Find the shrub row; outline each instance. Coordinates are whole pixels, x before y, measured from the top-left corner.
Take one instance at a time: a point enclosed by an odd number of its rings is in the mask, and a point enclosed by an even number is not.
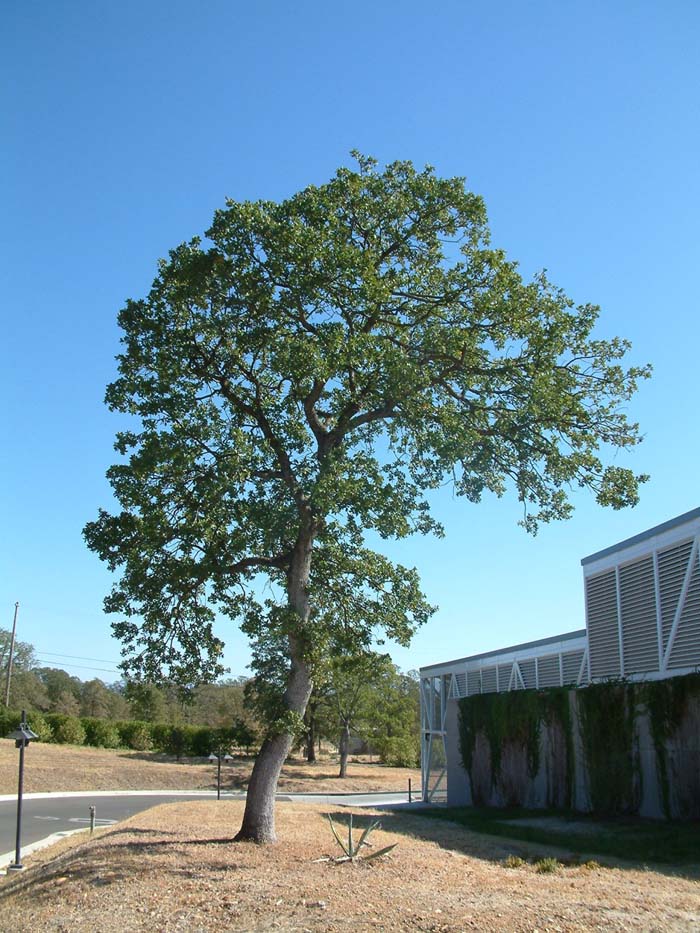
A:
[[[181,757],[206,757],[212,750],[240,748],[249,752],[256,743],[256,735],[243,723],[237,720],[231,727],[219,729],[186,725],[175,726],[167,724],[135,721],[114,721],[86,717],[78,718],[58,713],[32,712],[27,715],[28,726],[38,735],[38,741],[110,748],[122,747],[137,750],[151,750]],[[0,714],[0,737],[4,737],[17,728],[21,718],[21,712],[2,710]]]

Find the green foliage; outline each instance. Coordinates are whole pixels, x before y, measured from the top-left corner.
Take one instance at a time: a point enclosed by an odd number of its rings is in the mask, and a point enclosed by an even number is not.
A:
[[[178,757],[207,757],[212,750],[220,746],[229,747],[230,730],[221,730],[185,725],[174,726],[163,724],[155,724],[150,728],[154,750]]]
[[[396,847],[397,843],[393,844],[371,853],[362,853],[363,847],[371,847],[369,837],[373,831],[381,826],[379,821],[372,822],[363,831],[357,842],[353,839],[353,816],[350,812],[347,834],[347,842],[342,838],[338,832],[330,814],[327,814],[333,836],[343,852],[343,856],[332,860],[338,863],[349,861],[353,863],[361,859],[365,861],[378,858],[389,853]]]
[[[70,675],[62,669],[45,667],[40,667],[35,670],[36,675],[40,678],[46,689],[49,699],[51,712],[62,712],[70,715],[79,713],[79,700],[83,686],[79,678]],[[72,709],[57,709],[58,702],[65,702],[67,697],[71,697],[74,705]]]
[[[544,857],[535,862],[535,871],[538,873],[554,873],[559,869],[560,865],[559,861],[557,859],[550,857]]]
[[[571,514],[568,487],[591,488],[599,503],[617,508],[636,503],[641,477],[622,467],[604,468],[598,451],[632,447],[640,437],[624,410],[646,368],[622,368],[627,342],[591,338],[599,309],[574,303],[542,275],[527,284],[502,251],[490,247],[484,204],[459,178],[441,179],[404,161],[379,169],[374,160],[357,154],[358,170],[340,169],[326,185],[307,187],[284,202],[230,202],[215,215],[205,243],[197,238],[172,250],[145,299],[129,301],[118,317],[124,336],[118,378],[106,391],[109,406],[130,416],[135,428],[117,435],[120,460],[108,473],[121,512],[101,514],[84,529],[88,545],[120,576],[105,606],[122,617],[113,629],[127,650],[126,668],[152,681],[162,677],[190,686],[221,674],[222,645],[211,627],[217,611],[240,622],[255,643],[271,630],[296,663],[314,663],[316,646],[342,640],[366,649],[378,632],[405,644],[431,613],[414,570],[392,563],[366,546],[367,529],[384,538],[443,531],[430,514],[427,493],[449,481],[470,502],[511,487],[524,506],[526,528]],[[265,601],[257,600],[259,573],[272,582]]]
[[[51,727],[47,719],[41,712],[30,710],[26,712],[27,723],[32,731],[37,734],[37,741],[51,741],[52,735]],[[4,738],[11,732],[17,729],[21,721],[21,711],[9,709],[2,707],[0,710],[0,738]]]
[[[49,706],[49,700],[44,685],[33,670],[15,669],[13,663],[13,671],[11,679],[10,702],[13,708],[23,709],[27,710],[31,709],[46,710]]]
[[[22,672],[31,670],[36,666],[34,646],[15,638],[13,654],[13,671]],[[9,654],[12,632],[0,627],[0,670],[6,671]]]
[[[569,704],[569,690],[565,688],[550,688],[542,690],[522,690],[472,696],[459,701],[459,724],[460,748],[465,771],[472,777],[477,736],[482,733],[489,743],[491,770],[491,781],[494,786],[500,781],[503,751],[510,746],[525,750],[529,777],[533,779],[540,769],[540,737],[542,725],[560,730],[564,738],[564,771],[565,775],[564,806],[570,806],[573,800],[574,768],[573,734]],[[548,788],[551,795],[555,788]],[[476,790],[472,781],[472,790]]]
[[[109,718],[112,707],[112,699],[115,695],[113,691],[109,690],[101,680],[96,678],[82,684],[80,694],[80,705],[82,717],[93,719],[98,718]]]
[[[459,700],[460,745],[464,766],[468,773],[472,774],[475,745],[478,734],[482,731],[488,740],[491,758],[492,783],[496,783],[499,777],[503,748],[509,743],[524,747],[527,751],[529,775],[534,777],[539,767],[539,741],[542,712],[541,695],[534,691],[515,691],[509,692],[477,695]]]
[[[419,735],[404,735],[398,736],[374,737],[372,741],[374,747],[377,751],[383,763],[393,767],[400,767],[413,768],[420,765],[420,740]]]
[[[632,813],[637,811],[641,795],[641,770],[639,764],[639,752],[635,742],[635,722],[638,688],[634,683],[610,682],[591,685],[576,692],[583,747],[587,766],[591,804],[595,812],[610,814]]]
[[[114,725],[118,733],[119,739],[119,745],[134,750],[143,751],[151,749],[153,745],[152,727],[149,723],[137,721],[117,721]]]
[[[21,721],[21,711],[0,707],[0,737],[5,737],[11,732],[17,729]]]
[[[50,742],[53,736],[52,729],[46,717],[42,713],[35,711],[30,711],[27,715],[27,722],[30,728],[37,736],[37,741],[44,742]]]
[[[231,728],[231,745],[244,750],[248,755],[252,748],[259,745],[259,736],[255,729],[251,727],[248,723],[241,720],[235,720]]]
[[[84,744],[86,737],[85,730],[80,720],[74,717],[58,713],[50,713],[45,716],[46,720],[50,726],[52,731],[52,742],[60,744],[69,744],[80,745]]]
[[[510,854],[504,859],[502,863],[505,868],[511,869],[515,869],[523,867],[526,863],[521,857]]]
[[[119,747],[121,743],[119,730],[115,724],[103,719],[88,717],[81,717],[80,722],[83,728],[85,735],[84,741],[86,745],[97,747],[114,748]]]
[[[688,704],[691,699],[700,697],[700,673],[693,673],[685,676],[647,682],[639,687],[640,696],[648,711],[651,731],[657,759],[657,768],[662,794],[663,807],[667,817],[671,816],[671,796],[666,744],[672,738],[681,725],[688,710]]]
[[[685,864],[694,869],[700,859],[700,822],[684,820],[672,821],[647,820],[630,817],[600,819],[569,811],[514,808],[433,807],[423,810],[413,810],[411,814],[433,820],[444,820],[462,825],[473,832],[512,840],[516,839],[533,844],[555,846],[577,853],[595,854],[627,859],[639,863],[657,862],[675,865]],[[580,823],[588,824],[581,830]]]

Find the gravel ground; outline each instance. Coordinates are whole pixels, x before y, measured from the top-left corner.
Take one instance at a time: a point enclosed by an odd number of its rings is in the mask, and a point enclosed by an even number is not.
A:
[[[372,838],[376,848],[398,842],[391,854],[375,861],[353,865],[317,860],[338,853],[325,817],[329,808],[297,804],[277,805],[279,844],[264,847],[230,841],[243,813],[241,802],[196,802],[159,806],[84,841],[67,840],[58,847],[29,859],[27,872],[0,883],[0,931],[59,931],[65,933],[103,933],[141,931],[156,933],[204,933],[208,931],[324,931],[413,930],[446,933],[475,929],[482,931],[526,931],[635,930],[658,931],[697,930],[700,926],[700,884],[695,877],[610,863],[605,867],[561,867],[549,874],[539,873],[532,862],[510,869],[503,863],[508,854],[534,859],[563,853],[543,847],[482,837],[456,825],[396,811],[379,814],[383,828]],[[357,811],[356,824],[369,819],[372,811]],[[347,812],[337,813],[337,820],[346,822]]]

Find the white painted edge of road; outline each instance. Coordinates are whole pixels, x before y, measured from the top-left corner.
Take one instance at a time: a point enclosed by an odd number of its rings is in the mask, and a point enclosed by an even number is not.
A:
[[[21,852],[22,861],[27,856],[35,852],[48,847],[66,838],[78,833],[84,833],[89,831],[89,827],[74,830],[70,830],[58,832],[34,843],[22,847]],[[10,852],[0,855],[0,869],[4,868],[14,863],[15,855],[15,849]]]
[[[199,796],[210,797],[215,794],[216,790],[200,790],[196,791],[164,789],[165,790],[122,790],[112,791],[108,790],[100,791],[48,792],[24,793],[22,799],[48,799],[55,798],[121,796]],[[17,793],[0,795],[0,802],[17,800]]]
[[[23,793],[23,800],[36,799],[81,798],[128,796],[146,797],[151,796],[168,796],[213,798],[216,794],[216,789],[202,790],[194,790],[162,789],[160,790],[117,790]],[[406,797],[406,791],[340,792],[327,793],[299,792],[288,792],[279,789],[275,796],[297,800],[308,799],[311,803],[320,800],[342,804],[339,798],[356,797],[383,798],[388,802],[397,802],[397,798]],[[246,791],[229,791],[221,790],[221,799],[245,799]],[[17,801],[17,793],[0,795],[0,802]],[[382,801],[377,798],[377,804]]]

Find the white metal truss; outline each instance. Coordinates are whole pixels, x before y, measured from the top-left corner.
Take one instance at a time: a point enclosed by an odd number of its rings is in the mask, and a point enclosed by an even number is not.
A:
[[[437,795],[445,791],[447,752],[445,741],[448,700],[456,686],[456,680],[452,674],[443,676],[421,678],[421,771],[423,799],[427,802],[434,800]],[[435,757],[439,766],[435,770],[432,765]]]

